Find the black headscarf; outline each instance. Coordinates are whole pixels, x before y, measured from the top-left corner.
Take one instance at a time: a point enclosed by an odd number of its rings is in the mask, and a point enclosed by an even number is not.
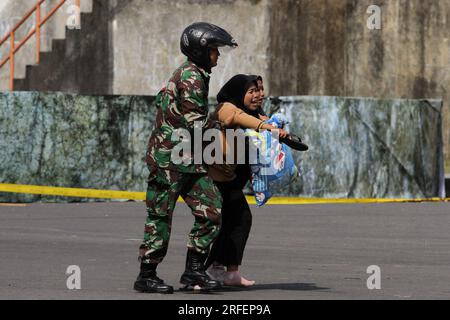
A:
[[[257,76],[246,75],[242,74],[238,74],[230,79],[226,84],[222,87],[217,96],[217,102],[222,103],[228,102],[233,104],[237,107],[241,109],[245,112],[253,116],[258,117],[258,110],[254,111],[249,110],[244,104],[244,99],[247,91],[253,83],[257,86]]]

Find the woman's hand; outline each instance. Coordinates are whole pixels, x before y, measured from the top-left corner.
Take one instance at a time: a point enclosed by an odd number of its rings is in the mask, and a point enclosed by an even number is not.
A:
[[[283,129],[279,129],[280,133],[279,131],[279,136],[280,138],[284,138],[288,136],[288,132],[287,132]]]
[[[261,129],[266,130],[268,130],[272,132],[278,132],[278,137],[280,138],[284,138],[288,136],[289,134],[284,129],[280,129],[275,126],[275,125],[263,123]]]
[[[277,131],[278,132],[278,136],[279,138],[283,138],[287,137],[289,133],[287,132],[283,129],[280,129],[276,128],[271,130],[273,132]]]

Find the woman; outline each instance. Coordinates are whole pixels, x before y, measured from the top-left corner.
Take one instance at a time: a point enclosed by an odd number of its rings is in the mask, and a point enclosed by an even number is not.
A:
[[[256,76],[257,80],[258,87],[260,95],[258,102],[258,106],[259,118],[262,120],[269,120],[263,109],[263,104],[265,96],[265,91],[264,87],[263,78],[260,76]]]
[[[239,274],[239,265],[241,265],[243,254],[252,224],[252,215],[244,194],[243,189],[250,177],[250,167],[244,163],[238,165],[234,162],[209,166],[208,171],[223,196],[222,213],[222,225],[220,233],[213,245],[208,259],[207,266],[213,263],[213,267],[209,270],[211,275],[223,281],[224,285],[235,286],[252,286],[256,281],[247,280]],[[213,116],[217,120],[225,123],[227,127],[232,129],[247,128],[258,130],[276,130],[270,125],[265,123],[259,118],[260,94],[256,76],[238,75],[228,81],[220,91],[217,97],[219,103]],[[223,152],[225,156],[229,142],[225,140],[223,134],[222,139]],[[288,135],[285,131],[277,129],[281,137]],[[223,274],[223,279],[219,276],[219,272]],[[221,266],[226,266],[226,272]]]

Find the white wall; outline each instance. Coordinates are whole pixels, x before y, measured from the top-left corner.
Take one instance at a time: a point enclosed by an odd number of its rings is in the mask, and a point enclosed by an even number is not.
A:
[[[219,59],[219,66],[214,68],[210,85],[210,96],[215,96],[222,85],[232,76],[238,73],[255,73],[265,76],[268,68],[268,63],[266,55],[268,48],[269,21],[268,4],[267,0],[257,1],[240,0],[232,1],[218,1],[196,0],[190,1],[160,0],[134,0],[120,12],[116,14],[113,24],[114,58],[114,94],[134,94],[155,95],[177,67],[185,60],[179,49],[180,36],[184,28],[193,22],[202,21],[213,23],[226,29],[235,37],[239,45],[237,49],[222,55]]]

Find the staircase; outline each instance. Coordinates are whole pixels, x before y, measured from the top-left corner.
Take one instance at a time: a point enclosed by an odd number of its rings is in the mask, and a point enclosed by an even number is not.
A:
[[[26,66],[25,78],[14,78],[13,85],[13,91],[60,91],[85,94],[112,94],[112,65],[111,40],[112,36],[109,15],[109,1],[91,0],[92,12],[82,12],[80,17],[81,29],[68,29],[65,24],[60,26],[65,29],[65,39],[52,39],[50,52],[40,52],[39,64],[31,64]],[[85,0],[81,0],[82,8],[90,7]]]

